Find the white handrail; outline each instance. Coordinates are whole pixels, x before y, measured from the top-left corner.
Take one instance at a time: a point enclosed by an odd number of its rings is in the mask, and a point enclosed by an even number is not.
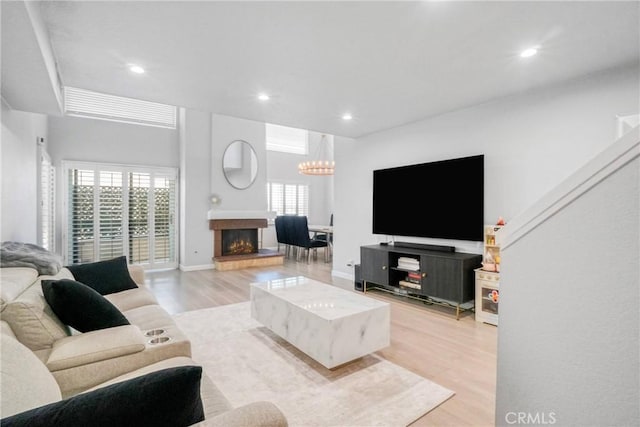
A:
[[[573,201],[620,168],[640,155],[640,127],[636,127],[615,142],[544,196],[536,203],[513,219],[495,235],[503,251],[523,237]]]

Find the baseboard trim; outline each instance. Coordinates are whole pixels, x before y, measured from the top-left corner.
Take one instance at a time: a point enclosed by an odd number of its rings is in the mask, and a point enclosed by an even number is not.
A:
[[[332,276],[338,277],[349,280],[353,281],[354,279],[354,274],[345,273],[337,270],[332,270],[331,273]]]
[[[188,272],[193,271],[205,270],[214,269],[214,264],[196,265],[191,266],[187,266],[180,264],[178,268],[182,271]]]

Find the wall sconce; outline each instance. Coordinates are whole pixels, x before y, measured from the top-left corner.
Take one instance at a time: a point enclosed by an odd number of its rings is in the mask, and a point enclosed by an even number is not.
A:
[[[221,197],[216,194],[212,194],[210,198],[210,201],[213,206],[218,206],[220,205],[222,201]]]

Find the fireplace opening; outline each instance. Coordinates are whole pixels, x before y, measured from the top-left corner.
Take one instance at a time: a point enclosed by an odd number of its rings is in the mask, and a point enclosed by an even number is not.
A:
[[[226,230],[222,230],[222,256],[231,255],[237,255],[258,253],[258,229],[228,229]]]

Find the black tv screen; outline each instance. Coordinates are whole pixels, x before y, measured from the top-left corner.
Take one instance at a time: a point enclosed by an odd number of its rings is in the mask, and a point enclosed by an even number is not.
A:
[[[384,169],[373,170],[373,233],[394,236],[411,236],[473,241],[483,241],[484,209],[484,155],[472,156]]]

